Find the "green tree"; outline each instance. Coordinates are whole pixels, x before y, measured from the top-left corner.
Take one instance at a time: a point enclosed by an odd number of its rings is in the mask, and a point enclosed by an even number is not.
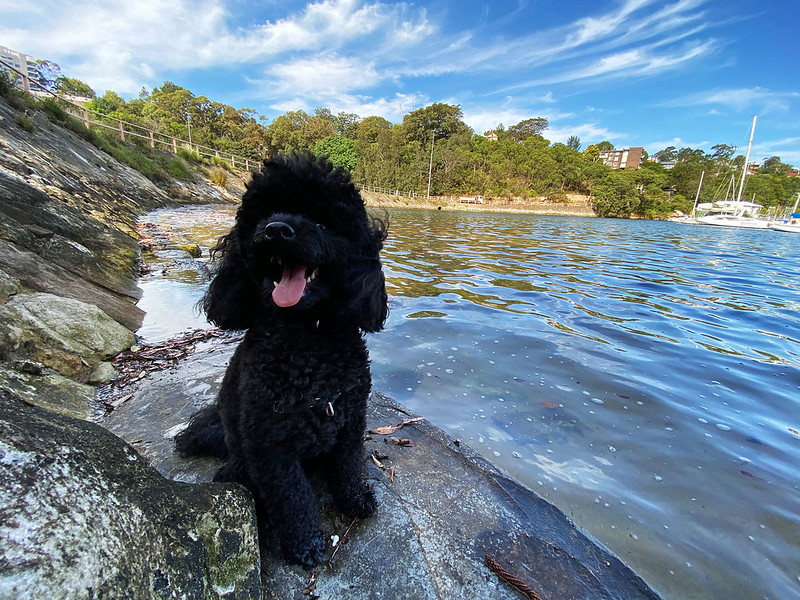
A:
[[[338,135],[336,136],[330,136],[316,143],[314,150],[314,154],[328,158],[334,166],[343,168],[348,171],[352,172],[358,161],[358,157],[355,148],[355,142],[353,139]]]
[[[87,84],[77,79],[62,76],[55,79],[55,90],[60,93],[68,95],[78,96],[88,98],[94,98],[96,95],[93,89]]]
[[[593,196],[592,201],[593,208],[598,216],[610,218],[627,218],[640,211],[641,198],[631,175],[632,171],[617,170],[610,171],[604,179],[595,185],[592,191]]]
[[[330,121],[318,116],[310,116],[304,111],[290,111],[274,119],[267,129],[266,142],[271,153],[284,153],[294,151],[311,150],[317,142],[334,135],[334,130]]]
[[[570,148],[574,150],[578,151],[580,150],[581,142],[579,136],[571,135],[568,140],[566,145]]]
[[[583,151],[582,155],[585,162],[595,163],[599,161],[601,152],[599,147],[595,144],[591,144]]]
[[[541,117],[537,117],[524,120],[508,128],[507,133],[508,137],[514,141],[521,142],[533,136],[539,135],[548,128],[548,119]]]
[[[440,103],[436,103],[414,111],[404,116],[402,123],[408,138],[424,144],[429,144],[433,135],[437,139],[447,138],[457,133],[463,133],[471,130],[462,120],[463,115],[459,106]]]

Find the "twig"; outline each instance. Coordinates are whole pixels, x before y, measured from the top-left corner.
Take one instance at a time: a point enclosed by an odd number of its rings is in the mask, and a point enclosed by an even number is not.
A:
[[[358,519],[354,518],[342,536],[339,542],[335,548],[328,562],[329,566],[331,564],[334,558],[340,547],[346,543],[347,537],[350,530]]]
[[[501,579],[522,593],[530,600],[542,600],[542,598],[529,586],[524,582],[510,573],[489,555],[485,555],[484,559],[487,567]]]

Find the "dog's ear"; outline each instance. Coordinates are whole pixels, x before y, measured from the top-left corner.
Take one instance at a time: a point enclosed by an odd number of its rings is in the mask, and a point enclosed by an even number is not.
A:
[[[214,250],[214,255],[223,257],[221,263],[200,304],[209,321],[221,328],[234,330],[247,329],[254,323],[261,311],[261,299],[259,291],[249,272],[239,250],[234,230],[221,239]]]
[[[350,296],[347,308],[348,317],[353,319],[360,329],[369,333],[381,331],[388,316],[388,299],[385,287],[385,280],[379,259],[369,261],[369,266],[361,271],[350,280],[353,286],[349,292]]]

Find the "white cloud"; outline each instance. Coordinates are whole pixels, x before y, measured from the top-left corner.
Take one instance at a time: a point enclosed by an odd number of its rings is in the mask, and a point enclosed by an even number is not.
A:
[[[790,91],[790,92],[771,90],[759,87],[739,88],[717,89],[699,92],[685,96],[663,103],[663,106],[677,107],[700,106],[707,105],[727,107],[737,112],[756,109],[762,114],[775,111],[786,111],[800,99],[800,92]]]
[[[308,96],[321,99],[345,93],[355,89],[367,89],[374,86],[381,80],[373,64],[356,59],[344,57],[333,54],[300,59],[277,64],[269,71],[276,79],[275,83],[270,81],[269,85],[275,85],[279,93]]]

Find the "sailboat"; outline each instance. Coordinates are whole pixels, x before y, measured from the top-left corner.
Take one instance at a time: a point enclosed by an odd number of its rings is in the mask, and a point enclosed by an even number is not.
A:
[[[774,221],[769,224],[769,228],[779,231],[800,233],[800,213],[798,213],[798,204],[800,204],[800,193],[798,193],[798,198],[793,207],[790,217],[783,219],[779,219]]]
[[[742,201],[742,197],[757,118],[754,116],[746,155],[744,163],[742,175],[736,200],[727,200],[714,202],[708,208],[708,213],[696,219],[697,224],[733,227],[766,229],[769,224],[768,220],[759,217],[759,213],[762,206],[753,202]]]

